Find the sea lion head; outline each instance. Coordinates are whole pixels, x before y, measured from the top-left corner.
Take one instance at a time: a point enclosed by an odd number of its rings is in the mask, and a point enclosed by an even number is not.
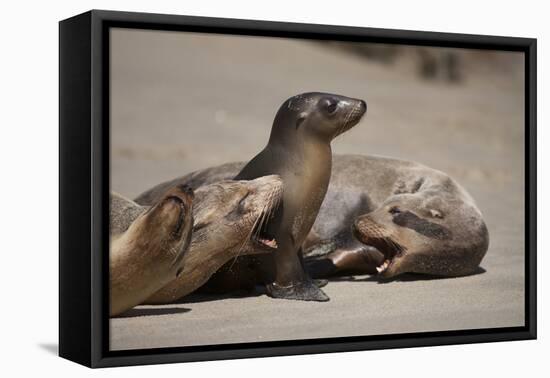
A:
[[[329,93],[310,92],[297,95],[286,100],[279,109],[275,118],[270,139],[270,144],[282,140],[286,143],[290,140],[299,140],[304,137],[310,138],[314,136],[325,142],[329,142],[337,136],[350,129],[358,123],[366,111],[367,105],[365,101]]]
[[[149,208],[140,206],[115,194],[111,194],[111,211],[115,213],[118,221],[111,225],[111,233],[109,263],[110,287],[110,316],[116,316],[140,303],[179,275],[183,271],[185,257],[188,251],[191,239],[191,231],[193,223],[192,210],[193,192],[188,186],[180,185],[171,189]]]
[[[271,252],[277,247],[272,236],[262,234],[263,225],[270,219],[281,199],[283,188],[281,178],[276,175],[270,175],[247,181],[223,181],[196,189],[195,223],[193,227],[193,233],[192,250],[203,250],[213,255],[218,252],[231,254],[230,251],[235,251],[240,254],[247,254]]]
[[[273,238],[262,234],[262,225],[271,217],[281,198],[283,189],[282,180],[277,175],[270,175],[247,181],[230,180],[218,182],[195,189],[195,198],[193,211],[194,221],[191,244],[184,260],[184,269],[180,277],[174,280],[147,299],[146,303],[165,303],[172,302],[192,292],[204,284],[223,264],[240,255],[266,253],[272,253],[276,247]]]
[[[380,253],[377,270],[383,278],[390,278],[406,272],[445,276],[460,276],[474,273],[478,267],[488,248],[488,231],[479,211],[474,204],[456,197],[443,198],[436,192],[401,193],[391,196],[377,209],[370,213],[358,217],[352,227],[354,236],[364,244],[375,247]]]
[[[134,246],[133,251],[146,251],[155,262],[155,267],[164,268],[163,263],[177,274],[181,269],[181,264],[191,241],[191,231],[193,223],[193,201],[194,197],[193,190],[185,185],[180,185],[171,189],[156,203],[138,217],[129,227],[125,234],[125,239]],[[168,260],[163,256],[169,256]]]

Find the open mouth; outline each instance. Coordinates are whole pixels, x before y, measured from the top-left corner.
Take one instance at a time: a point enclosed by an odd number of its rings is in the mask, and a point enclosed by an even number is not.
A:
[[[277,250],[278,246],[277,242],[269,226],[270,222],[275,218],[276,211],[279,207],[282,196],[282,185],[279,185],[268,192],[265,197],[265,204],[254,222],[250,238],[251,242],[263,252],[272,252]]]
[[[265,247],[274,250],[276,250],[278,247],[277,243],[273,235],[272,235],[267,231],[268,221],[274,217],[272,216],[269,218],[262,222],[258,222],[255,227],[252,234],[251,240],[255,243],[261,247]]]
[[[266,248],[267,247],[271,249],[277,249],[278,247],[276,240],[272,237],[267,235],[265,236],[260,236],[253,240]]]
[[[384,257],[383,261],[376,267],[377,274],[382,274],[388,270],[396,260],[405,254],[405,248],[390,237],[385,237],[371,236],[360,232],[354,226],[354,235],[363,244],[376,248]]]
[[[375,238],[377,239],[372,239],[368,245],[375,247],[379,251],[384,255],[384,259],[383,263],[376,267],[378,274],[382,274],[389,269],[389,268],[396,260],[398,258],[404,255],[405,250],[402,246],[390,238]]]

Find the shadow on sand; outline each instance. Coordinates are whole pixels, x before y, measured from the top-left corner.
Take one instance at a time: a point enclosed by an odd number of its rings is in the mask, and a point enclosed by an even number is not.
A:
[[[392,278],[386,279],[377,275],[363,276],[352,276],[332,277],[328,278],[328,282],[372,282],[380,284],[385,284],[393,282],[430,281],[452,279],[461,277],[449,277],[411,273],[406,273]],[[236,299],[243,298],[258,297],[266,294],[265,287],[258,285],[254,291],[242,291],[224,294],[202,293],[194,293],[186,296],[175,302],[175,304],[189,304],[223,300],[226,299]],[[142,307],[132,309],[118,316],[117,318],[128,318],[144,316],[165,315],[172,314],[185,313],[192,310],[188,308],[176,307],[161,307]],[[473,273],[467,276],[475,276],[486,272],[485,268],[479,267]]]
[[[147,307],[145,308],[134,308],[125,312],[122,314],[117,316],[116,318],[129,318],[147,316],[163,315],[167,315],[185,313],[186,313],[192,310],[188,308],[174,307]]]
[[[207,302],[226,299],[235,299],[253,297],[257,297],[262,295],[266,293],[265,288],[258,286],[255,291],[239,291],[225,294],[203,293],[194,293],[184,297],[180,299],[177,303],[183,304],[186,303],[198,303]]]
[[[450,277],[431,275],[425,274],[409,273],[405,273],[391,278],[387,278],[387,279],[377,275],[372,275],[364,277],[348,276],[337,277],[333,277],[329,278],[329,281],[340,282],[340,281],[361,282],[375,282],[380,284],[384,284],[394,282],[428,281],[437,280],[442,280],[459,278],[461,277]],[[486,271],[483,267],[478,267],[475,271],[467,276],[473,276],[485,273]]]

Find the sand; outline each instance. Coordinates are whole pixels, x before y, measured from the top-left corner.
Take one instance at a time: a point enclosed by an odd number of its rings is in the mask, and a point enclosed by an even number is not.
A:
[[[519,326],[524,322],[524,206],[523,62],[519,53],[495,53],[486,55],[463,51],[464,81],[452,85],[441,80],[423,80],[415,74],[414,52],[406,50],[394,64],[388,65],[318,43],[272,39],[203,36],[177,33],[117,30],[113,34],[111,136],[112,142],[111,189],[132,197],[161,182],[197,169],[232,161],[249,159],[266,144],[275,110],[287,97],[304,91],[326,91],[365,99],[369,105],[367,115],[359,125],[333,142],[334,153],[378,154],[417,161],[450,174],[472,194],[485,217],[492,242],[477,274],[462,278],[436,279],[410,275],[387,283],[380,283],[373,277],[351,277],[330,281],[325,290],[332,300],[326,303],[298,302],[272,299],[264,295],[243,298],[190,296],[177,304],[161,306],[140,306],[111,321],[111,348],[115,350],[327,337]]]

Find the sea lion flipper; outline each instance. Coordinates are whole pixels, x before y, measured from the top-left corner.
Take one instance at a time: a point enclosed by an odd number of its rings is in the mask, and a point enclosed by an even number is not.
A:
[[[328,284],[328,280],[326,279],[313,279],[314,284],[319,288],[326,286]]]
[[[371,274],[377,274],[376,268],[384,263],[384,256],[378,250],[364,246],[354,246],[346,248],[339,248],[328,254],[322,257],[305,258],[305,269],[310,276],[316,278],[324,278],[340,274],[350,274],[354,275]]]
[[[308,259],[305,263],[305,267],[307,272],[311,277],[315,278],[328,277],[332,276],[337,273],[338,269],[334,262],[329,258],[317,258],[315,259]]]
[[[305,280],[293,285],[285,287],[280,286],[274,283],[266,285],[268,295],[275,298],[294,300],[312,301],[325,302],[331,300],[317,285],[313,280]]]

